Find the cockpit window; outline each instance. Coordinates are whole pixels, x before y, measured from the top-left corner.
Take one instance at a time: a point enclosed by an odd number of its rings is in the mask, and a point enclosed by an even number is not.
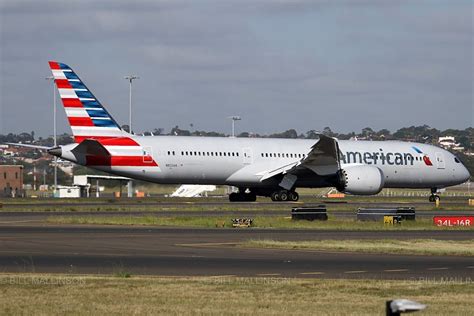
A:
[[[454,157],[455,162],[457,163],[461,163],[459,159],[456,157]]]

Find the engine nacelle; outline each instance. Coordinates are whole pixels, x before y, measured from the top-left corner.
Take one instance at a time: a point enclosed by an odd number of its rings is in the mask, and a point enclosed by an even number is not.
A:
[[[355,166],[349,166],[339,171],[338,185],[336,187],[338,191],[350,194],[359,195],[374,195],[378,193],[383,189],[384,183],[384,175],[381,169],[374,166],[364,165],[359,165]]]

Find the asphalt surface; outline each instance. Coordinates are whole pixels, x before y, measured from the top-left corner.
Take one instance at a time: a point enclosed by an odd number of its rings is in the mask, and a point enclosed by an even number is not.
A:
[[[247,202],[230,202],[226,199],[215,201],[200,201],[196,200],[184,201],[153,201],[139,200],[122,202],[121,200],[112,198],[106,201],[103,200],[95,201],[91,198],[89,199],[81,199],[80,202],[73,202],[69,201],[63,202],[57,202],[43,201],[39,200],[33,203],[19,203],[3,202],[1,207],[8,210],[12,209],[36,207],[67,207],[82,206],[97,207],[111,205],[118,207],[136,207],[143,206],[170,207],[191,206],[210,206],[233,205],[236,207],[243,206],[251,206],[255,205],[264,206],[273,206],[277,208],[288,206],[289,208],[302,206],[309,207],[322,204],[338,204],[353,205],[357,207],[399,207],[404,205],[421,206],[433,206],[433,203],[428,201],[413,201],[401,203],[399,202],[373,202],[355,201],[333,200],[323,199],[316,202],[273,202],[269,201]],[[468,197],[451,200],[447,199],[442,201],[442,205],[457,206],[466,206]]]
[[[29,212],[21,211],[0,211],[0,224],[27,223],[41,223],[51,217],[58,216],[74,216],[81,217],[85,216],[89,217],[126,216],[145,216],[168,217],[177,217],[181,216],[192,217],[227,217],[242,218],[269,217],[276,216],[283,217],[291,215],[291,206],[287,209],[277,210],[246,210],[224,211],[214,210],[216,211],[189,211],[183,210],[163,211],[159,210],[155,211],[142,211],[138,210],[126,211],[38,211]],[[429,218],[435,216],[455,215],[466,216],[474,216],[474,210],[470,211],[448,211],[441,210],[437,211],[416,211],[417,218]],[[357,218],[357,211],[334,211],[328,210],[328,215],[343,218]]]
[[[474,257],[388,255],[311,251],[239,248],[235,244],[250,239],[305,240],[336,239],[431,238],[460,240],[474,239],[474,231],[331,231],[248,229],[216,229],[96,226],[50,225],[39,224],[27,226],[13,223],[0,225],[0,272],[104,273],[123,273],[180,276],[220,276],[227,275],[261,277],[310,277],[333,278],[432,279],[460,278],[472,280],[474,276]]]

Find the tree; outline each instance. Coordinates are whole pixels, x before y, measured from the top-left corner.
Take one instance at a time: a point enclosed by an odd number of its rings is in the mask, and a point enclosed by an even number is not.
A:
[[[163,134],[164,130],[163,128],[154,128],[153,133],[155,135],[159,135]]]
[[[361,136],[369,138],[374,134],[375,134],[374,130],[373,129],[369,127],[366,127],[362,129],[362,131]]]
[[[189,130],[184,130],[180,129],[178,125],[175,126],[175,127],[171,129],[171,135],[178,136],[191,136],[191,134]]]
[[[274,138],[298,138],[298,134],[297,134],[296,130],[292,129],[290,129],[286,131],[281,133],[276,133],[269,135],[269,137]]]
[[[327,136],[333,137],[335,135],[332,131],[330,127],[326,127],[324,128],[322,133]]]

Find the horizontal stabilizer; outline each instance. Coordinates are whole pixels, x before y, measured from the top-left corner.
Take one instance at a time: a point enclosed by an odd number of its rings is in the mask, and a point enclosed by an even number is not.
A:
[[[35,149],[42,150],[48,150],[54,147],[41,146],[28,144],[18,143],[5,143],[5,144],[17,147],[23,147]]]
[[[75,147],[72,151],[75,155],[92,156],[105,156],[103,157],[110,156],[110,155],[109,151],[99,142],[95,140],[91,139],[84,139],[79,145]]]

